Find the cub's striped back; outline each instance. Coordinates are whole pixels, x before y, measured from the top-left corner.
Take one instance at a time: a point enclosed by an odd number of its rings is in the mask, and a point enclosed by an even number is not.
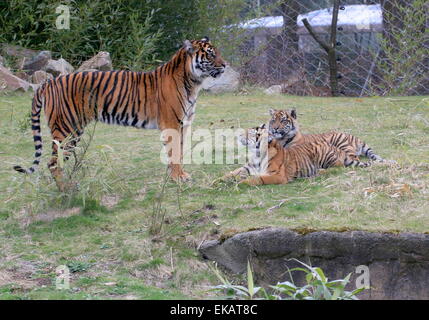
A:
[[[246,134],[239,140],[244,144],[252,148],[253,156],[246,165],[231,172],[222,178],[225,179],[236,176],[243,178],[250,175],[251,176],[241,182],[252,185],[267,184],[284,184],[297,178],[311,177],[317,175],[321,169],[325,169],[336,166],[342,166],[347,167],[351,166],[366,167],[370,165],[368,162],[360,162],[356,157],[352,157],[342,150],[323,140],[304,143],[285,148],[272,136],[264,126],[256,128],[248,129]],[[266,157],[266,166],[261,169],[261,157]],[[265,142],[266,149],[262,148]]]
[[[365,156],[374,161],[384,161],[384,159],[378,155],[374,153],[372,149],[364,142],[358,138],[350,134],[346,133],[333,131],[320,134],[301,134],[297,120],[297,115],[295,110],[288,111],[286,110],[277,110],[271,109],[270,113],[272,117],[269,124],[270,135],[271,133],[285,149],[294,145],[311,142],[324,141],[342,150],[352,157]]]

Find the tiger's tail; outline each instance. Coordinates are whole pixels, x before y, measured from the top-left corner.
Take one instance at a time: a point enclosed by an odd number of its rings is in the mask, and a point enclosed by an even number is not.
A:
[[[32,122],[33,137],[35,148],[35,158],[31,167],[27,169],[20,166],[14,166],[13,169],[19,172],[22,173],[30,174],[36,171],[39,165],[42,154],[42,142],[40,122],[40,116],[41,110],[43,106],[43,101],[42,97],[44,90],[45,85],[42,85],[36,92],[33,99],[32,104],[31,122]]]
[[[365,156],[371,160],[376,161],[383,162],[384,160],[382,157],[374,153],[374,151],[365,143],[364,142],[361,146],[361,154]]]

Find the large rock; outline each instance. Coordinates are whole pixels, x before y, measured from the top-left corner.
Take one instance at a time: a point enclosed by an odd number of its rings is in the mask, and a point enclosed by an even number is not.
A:
[[[23,71],[18,71],[14,72],[14,75],[19,78],[25,81],[29,82],[30,80],[30,76],[26,73]]]
[[[217,262],[231,271],[237,273],[245,273],[248,260],[250,260],[255,271],[255,275],[262,284],[274,284],[280,281],[290,280],[287,270],[296,267],[303,267],[291,258],[322,268],[329,279],[342,279],[349,273],[354,272],[347,290],[355,289],[356,278],[361,275],[355,272],[357,267],[363,265],[369,268],[370,289],[365,291],[358,296],[362,299],[429,299],[429,234],[397,233],[375,233],[359,231],[337,232],[331,232],[323,231],[300,234],[290,230],[279,228],[268,228],[266,229],[237,234],[223,241],[213,240],[204,242],[199,249],[203,257]],[[304,273],[296,271],[292,274],[295,284],[304,285]]]
[[[36,71],[35,71],[31,77],[31,81],[33,84],[37,84],[39,85],[43,83],[49,79],[53,79],[53,75],[44,71],[40,70]]]
[[[30,75],[32,75],[35,71],[42,70],[45,68],[48,63],[52,58],[51,52],[49,51],[42,51],[29,60],[26,60],[23,66],[24,71]]]
[[[2,44],[0,48],[0,53],[5,56],[10,57],[12,58],[9,60],[11,64],[10,67],[14,69],[19,69],[19,70],[23,69],[24,65],[26,61],[30,60],[40,52],[35,50],[25,48],[20,46],[7,44]]]
[[[79,71],[94,71],[92,70],[108,71],[113,69],[111,60],[110,55],[108,52],[99,52],[99,53],[90,59],[82,63],[82,65],[76,70]]]
[[[264,90],[264,93],[270,95],[281,94],[283,90],[283,86],[281,85],[274,85]]]
[[[44,69],[46,72],[50,73],[55,77],[59,76],[60,75],[66,75],[73,72],[74,70],[73,66],[65,60],[62,58],[58,59],[60,60],[49,60]]]
[[[37,87],[21,79],[16,76],[8,69],[2,66],[0,66],[0,91],[15,91],[17,90],[26,91],[31,88],[31,89],[35,90]]]
[[[38,54],[39,51],[34,50],[25,48],[17,45],[6,44],[2,44],[0,48],[0,52],[1,51],[3,55],[18,57],[24,57],[28,59],[30,59],[34,56]]]
[[[239,86],[239,82],[240,74],[234,70],[229,66],[227,66],[224,71],[224,72],[220,77],[216,78],[209,77],[205,79],[202,85],[202,88],[210,92],[215,93],[219,93],[236,91]]]

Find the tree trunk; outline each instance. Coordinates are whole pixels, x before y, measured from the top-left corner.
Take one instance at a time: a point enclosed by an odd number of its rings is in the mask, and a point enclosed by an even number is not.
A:
[[[299,0],[283,0],[278,11],[273,12],[272,15],[281,15],[283,18],[283,27],[281,33],[271,38],[266,50],[270,50],[270,62],[268,65],[268,70],[270,77],[270,82],[283,82],[287,80],[291,74],[297,71],[302,62],[302,58],[299,53],[297,27],[297,18],[300,13],[301,7]]]
[[[328,56],[328,62],[330,74],[330,85],[331,93],[334,97],[339,95],[338,88],[338,68],[336,56],[336,48],[337,42],[336,38],[338,17],[339,9],[339,0],[334,0],[334,4],[333,9],[329,43],[326,43],[319,38],[311,26],[306,18],[302,20],[305,27],[313,38],[326,52]]]

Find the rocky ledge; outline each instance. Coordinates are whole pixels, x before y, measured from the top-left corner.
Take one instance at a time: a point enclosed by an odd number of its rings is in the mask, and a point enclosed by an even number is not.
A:
[[[357,273],[358,265],[367,268],[371,288],[357,296],[361,299],[429,299],[429,234],[399,233],[378,233],[359,231],[336,232],[320,231],[303,234],[281,228],[268,228],[236,234],[223,241],[213,240],[204,242],[198,249],[204,258],[215,261],[220,265],[235,273],[245,273],[247,265],[247,260],[251,261],[257,281],[263,285],[274,284],[280,281],[290,280],[287,270],[296,267],[303,267],[294,259],[322,268],[329,279],[342,279],[349,273],[353,273],[348,289],[353,290],[357,281],[364,273]],[[304,281],[303,272],[294,271],[292,275],[294,283],[302,285]]]

